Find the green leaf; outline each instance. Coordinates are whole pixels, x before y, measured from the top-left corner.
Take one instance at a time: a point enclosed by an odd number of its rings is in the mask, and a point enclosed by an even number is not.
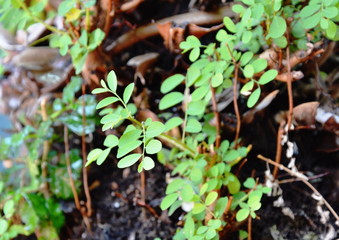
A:
[[[241,187],[240,181],[239,180],[235,175],[231,173],[227,173],[228,182],[227,186],[229,190],[229,191],[231,194],[235,194],[238,193]]]
[[[98,148],[95,149],[92,150],[92,152],[91,150],[87,157],[87,162],[85,166],[87,167],[89,165],[99,157],[103,150]]]
[[[252,78],[254,74],[254,70],[253,65],[249,64],[245,66],[243,72],[245,77],[248,78]]]
[[[197,133],[201,131],[202,129],[201,123],[196,119],[194,118],[190,118],[187,123],[186,128],[186,132],[193,133]]]
[[[189,58],[191,62],[192,62],[196,61],[199,57],[200,53],[200,47],[197,47],[193,48],[189,55]]]
[[[133,154],[131,154],[126,156],[119,161],[117,166],[119,167],[117,168],[126,168],[131,166],[137,162],[140,158],[142,155],[143,154],[135,153]]]
[[[89,39],[89,43],[88,47],[90,50],[94,50],[97,46],[99,46],[105,37],[105,33],[99,28],[97,28],[91,33]]]
[[[336,35],[337,30],[337,26],[336,25],[333,21],[329,20],[328,21],[328,29],[327,27],[326,32],[327,36],[331,39],[334,39]]]
[[[10,199],[11,200],[6,201],[3,207],[3,211],[6,218],[9,219],[12,217],[15,210],[14,206],[15,206],[14,200]]]
[[[254,54],[252,52],[248,51],[249,52],[246,52],[241,56],[240,61],[241,66],[244,66],[252,59]]]
[[[194,234],[195,228],[194,220],[193,219],[189,214],[186,218],[186,220],[184,226],[184,234],[187,239],[191,239]]]
[[[177,191],[182,188],[185,184],[185,181],[183,179],[179,178],[175,179],[168,184],[166,188],[166,194],[169,194]]]
[[[225,18],[224,16],[223,22],[225,26],[230,32],[235,33],[236,33],[236,27],[234,23],[230,18],[226,16]]]
[[[191,201],[194,195],[194,192],[191,185],[187,184],[185,184],[182,189],[180,194],[183,201],[187,202]]]
[[[192,211],[193,214],[198,214],[204,211],[206,207],[204,204],[200,203],[195,203],[193,208]]]
[[[274,80],[278,73],[278,71],[274,69],[271,69],[267,71],[260,77],[259,82],[259,83],[263,85],[268,83],[273,80]],[[260,92],[259,95],[260,97]]]
[[[191,101],[188,105],[187,114],[191,115],[192,116],[197,116],[203,114],[205,111],[205,105],[206,105],[205,101],[199,100],[201,101]]]
[[[203,175],[201,170],[197,168],[194,168],[191,172],[189,178],[190,176],[190,178],[194,183],[198,183],[202,181],[203,179]]]
[[[123,95],[123,100],[125,103],[126,105],[128,102],[129,101],[134,89],[134,83],[130,83],[125,89]]]
[[[200,47],[201,46],[201,42],[200,41],[196,36],[192,35],[191,35],[187,37],[186,41],[189,42],[189,43],[191,47],[192,48],[196,47]]]
[[[254,179],[255,178],[247,178],[245,182],[243,184],[245,187],[250,189],[254,188],[254,187],[256,183]]]
[[[317,13],[304,19],[303,27],[306,29],[310,29],[313,28],[318,25],[321,19],[322,15],[322,13],[320,12]]]
[[[212,228],[209,228],[205,235],[205,238],[208,240],[213,239],[217,234],[216,230]]]
[[[97,88],[93,90],[92,93],[93,94],[98,94],[106,92],[108,92],[110,91],[104,88]]]
[[[266,69],[268,64],[266,59],[259,58],[255,60],[250,64],[252,64],[254,68],[254,72],[257,73],[262,71]]]
[[[157,153],[162,149],[162,145],[160,141],[158,140],[152,139],[152,140],[148,142],[145,149],[147,154],[153,154]]]
[[[251,108],[256,104],[260,97],[261,91],[260,87],[259,86],[256,90],[254,90],[248,99],[247,103],[247,107],[250,108]]]
[[[79,37],[78,42],[83,46],[81,47],[87,46],[88,42],[88,34],[86,30],[82,30],[80,38]]]
[[[146,130],[146,137],[148,138],[152,138],[158,136],[162,133],[163,133],[165,129],[165,125],[160,122],[156,121],[152,122],[148,125],[148,126]]]
[[[111,150],[111,148],[108,148],[103,151],[101,153],[96,162],[98,166],[99,165],[100,166],[107,158]]]
[[[118,101],[118,98],[114,97],[106,97],[97,104],[96,109],[99,109],[105,107]]]
[[[217,218],[220,218],[223,214],[227,206],[228,202],[228,197],[223,197],[218,199],[216,204],[215,207],[214,212]]]
[[[334,6],[326,8],[323,10],[323,16],[325,16],[330,19],[335,18],[338,14],[338,8],[337,6]]]
[[[107,77],[107,79],[108,87],[114,92],[116,92],[117,88],[117,78],[115,73],[112,69],[112,71],[110,71]]]
[[[223,29],[221,29],[217,32],[216,39],[217,40],[220,42],[222,42],[226,40],[228,36],[227,32]]]
[[[283,36],[285,32],[287,27],[285,19],[280,16],[275,15],[277,16],[274,17],[269,29],[269,35],[273,38],[277,38]]]
[[[251,80],[245,84],[241,89],[240,93],[245,94],[252,90],[254,86],[254,81]]]
[[[199,234],[200,235],[205,233],[209,228],[208,226],[200,226],[197,230],[197,234]]]
[[[245,9],[242,5],[236,4],[232,6],[232,11],[236,13],[242,13]]]
[[[178,199],[179,195],[178,193],[172,193],[168,195],[162,200],[162,201],[160,205],[161,210],[163,210],[163,211],[167,209]]]
[[[328,23],[328,19],[327,19],[323,17],[322,17],[320,21],[320,25],[322,29],[327,29],[329,24]]]
[[[210,192],[207,196],[205,202],[206,205],[208,206],[212,204],[217,198],[218,197],[218,193],[214,191],[212,192]]]
[[[119,146],[118,150],[117,155],[118,158],[122,157],[128,153],[132,151],[138,147],[142,144],[142,141],[136,141],[134,140],[127,144],[123,145],[124,146]],[[120,141],[119,144],[120,145]]]
[[[164,110],[176,105],[184,100],[184,95],[182,93],[178,92],[172,92],[166,95],[160,100],[159,107],[160,110]]]
[[[252,32],[250,31],[245,31],[242,36],[242,42],[245,44],[249,43],[252,38]]]
[[[308,5],[303,8],[300,12],[300,17],[304,18],[308,17],[312,15],[319,10],[321,6],[318,4],[310,4],[312,5]]]
[[[224,160],[227,162],[231,162],[235,160],[239,157],[239,154],[237,150],[232,149],[228,151],[227,152],[224,157]]]
[[[208,222],[208,226],[209,226],[214,229],[217,229],[221,227],[222,223],[220,219],[210,219]]]
[[[1,218],[0,219],[0,236],[1,236],[6,233],[7,230],[9,225],[7,221],[5,219]]]
[[[191,100],[193,101],[197,101],[203,99],[209,91],[210,89],[208,85],[203,85],[203,86],[196,88],[191,95]]]
[[[239,222],[243,221],[244,220],[249,216],[250,212],[251,211],[247,208],[248,209],[241,209],[237,212],[236,216],[236,220]]]
[[[186,83],[188,87],[192,86],[194,84],[201,74],[200,69],[192,65],[188,68],[186,76]]]
[[[166,132],[176,127],[181,125],[183,123],[183,119],[179,117],[174,117],[170,118],[165,124],[165,127],[164,132]]]
[[[103,145],[107,147],[112,148],[118,145],[119,141],[118,137],[112,134],[111,134],[107,136],[106,136],[105,140],[103,144]]]
[[[119,141],[119,142],[118,146],[121,147],[125,145],[131,144],[131,142],[138,140],[141,135],[142,131],[134,128],[135,129],[128,129],[128,131],[125,130],[125,131],[121,137]]]
[[[65,14],[71,10],[75,5],[75,1],[63,1],[59,4],[58,9],[58,15],[61,16],[65,16]]]
[[[145,169],[147,171],[154,168],[155,164],[152,158],[151,158],[147,156],[143,159],[143,169]]]
[[[160,90],[163,94],[165,94],[171,91],[183,82],[185,78],[185,76],[181,74],[176,74],[167,78],[162,84]]]
[[[286,38],[285,36],[281,36],[281,37],[273,39],[274,44],[275,44],[280,48],[284,48],[286,47],[288,43]]]
[[[182,202],[182,200],[178,200],[174,202],[171,206],[168,211],[168,216],[171,216],[180,206],[181,208]]]
[[[212,87],[216,88],[216,87],[220,86],[223,82],[223,77],[222,73],[219,72],[217,73],[212,77],[211,82]]]
[[[205,195],[205,191],[206,192],[208,187],[208,183],[207,182],[203,184],[200,189],[199,194],[201,197],[204,193]]]

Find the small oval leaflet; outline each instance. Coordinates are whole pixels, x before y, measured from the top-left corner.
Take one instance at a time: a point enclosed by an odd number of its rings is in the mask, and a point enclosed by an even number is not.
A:
[[[114,71],[110,71],[107,77],[107,79],[108,87],[114,92],[116,92],[117,86],[117,79],[116,75]]]
[[[134,83],[130,83],[125,89],[123,95],[123,100],[125,103],[126,105],[128,102],[129,101],[134,89]]]
[[[156,121],[150,123],[146,130],[146,137],[149,138],[155,137],[160,135],[165,129],[165,125],[160,122]]]
[[[263,85],[268,83],[273,80],[277,76],[278,72],[278,71],[274,69],[271,69],[267,71],[260,77],[259,82],[259,83]]]
[[[248,99],[247,103],[247,107],[251,108],[256,104],[259,99],[261,93],[261,89],[259,87],[254,91],[253,92]]]
[[[151,141],[150,140],[146,146],[146,153],[149,154],[153,154],[157,153],[161,150],[162,146],[161,142],[159,140],[153,139]]]
[[[174,193],[167,195],[162,201],[160,205],[160,207],[162,210],[166,210],[168,208],[176,201],[179,196],[179,194],[177,193]]]
[[[104,144],[104,146],[112,148],[118,145],[119,141],[118,137],[112,134],[111,134],[107,136],[106,136],[105,140],[103,144]]]
[[[90,164],[97,159],[102,152],[104,150],[97,148],[95,149],[94,149],[88,154],[87,158],[87,162],[85,166],[87,167]]]
[[[276,16],[274,17],[269,29],[269,34],[272,38],[276,38],[280,37],[285,33],[287,25],[285,19],[280,16]]]
[[[126,156],[119,161],[118,164],[118,168],[124,168],[129,167],[136,163],[140,158],[142,155],[143,154],[134,153],[136,154],[131,154]]]
[[[244,209],[240,209],[237,213],[236,215],[236,219],[239,223],[240,222],[244,220],[249,216],[250,212],[248,208],[242,208]]]
[[[166,95],[160,100],[159,107],[160,110],[164,110],[169,108],[183,101],[184,97],[184,95],[182,93],[178,92],[172,92]]]
[[[205,202],[206,205],[208,206],[212,204],[217,198],[218,197],[218,193],[213,191],[214,192],[210,192],[207,196]]]
[[[169,92],[178,86],[185,78],[186,77],[181,74],[176,74],[169,77],[162,83],[160,91],[164,94],[168,93]]]
[[[143,169],[148,170],[153,169],[155,165],[155,164],[152,158],[151,158],[147,156],[143,159]]]

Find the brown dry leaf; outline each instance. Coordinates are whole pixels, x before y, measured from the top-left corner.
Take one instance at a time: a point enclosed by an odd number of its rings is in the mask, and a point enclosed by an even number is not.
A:
[[[53,63],[61,57],[58,50],[48,47],[28,47],[17,55],[13,57],[12,61],[17,67],[21,67],[27,70],[38,71],[48,71],[52,69],[53,67]]]
[[[304,126],[315,127],[316,120],[315,118],[318,106],[319,106],[319,102],[315,101],[313,102],[307,102],[294,107],[293,112],[293,120],[295,125],[300,126]]]
[[[223,27],[224,25],[225,24],[221,24],[207,28],[205,27],[201,27],[195,24],[191,23],[187,25],[188,31],[188,35],[193,35],[199,38],[203,36],[208,33],[215,31]]]
[[[146,82],[144,76],[147,70],[149,70],[149,69],[157,59],[159,55],[159,54],[155,52],[150,52],[152,53],[148,53],[136,56],[130,59],[127,63],[128,66],[136,67],[136,71],[134,76],[134,80],[138,79],[136,78],[139,77],[140,79],[142,84],[145,85]]]
[[[186,27],[185,25],[179,26],[174,26],[176,25],[172,22],[167,22],[165,23],[161,23],[157,24],[157,28],[160,34],[164,40],[164,45],[172,52],[176,52],[180,51],[179,45],[183,40],[184,42]]]

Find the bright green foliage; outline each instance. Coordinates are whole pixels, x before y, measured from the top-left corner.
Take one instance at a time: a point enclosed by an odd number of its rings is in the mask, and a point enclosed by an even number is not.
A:
[[[74,196],[69,182],[65,155],[52,151],[48,152],[47,159],[54,159],[48,163],[41,161],[40,151],[43,147],[45,141],[53,141],[61,138],[55,134],[53,129],[54,125],[66,124],[74,133],[81,135],[85,133],[91,133],[94,129],[94,117],[96,101],[94,97],[89,95],[85,95],[77,99],[75,98],[75,94],[79,89],[81,82],[80,77],[74,77],[68,85],[64,88],[62,98],[56,98],[52,104],[48,103],[46,108],[49,118],[43,122],[39,117],[35,120],[37,128],[27,125],[22,131],[0,141],[0,159],[21,159],[8,169],[1,169],[0,180],[0,224],[0,239],[13,239],[20,234],[28,236],[37,231],[41,232],[41,237],[47,239],[58,239],[58,233],[64,222],[64,217],[61,209],[55,198],[68,200]],[[82,168],[82,162],[79,151],[72,148],[69,152],[70,166],[72,170],[75,187],[79,188],[81,184],[80,179]],[[41,188],[46,182],[48,177],[49,191],[52,197],[46,198],[41,194]],[[26,155],[19,155],[23,152],[19,150],[24,143],[28,150]],[[87,125],[83,129],[82,117],[84,112],[87,119]],[[46,170],[49,176],[42,176],[41,171],[43,165],[46,165]],[[106,144],[113,144],[111,140]],[[16,189],[15,193],[11,189]],[[12,176],[21,176],[16,178]],[[24,183],[21,179],[25,179]]]
[[[117,88],[118,84],[116,75],[114,71],[111,71],[107,77],[107,83],[102,80],[101,83],[102,88],[93,89],[93,94],[98,94],[106,92],[110,92],[114,97],[106,97],[97,104],[97,109],[105,107],[114,103],[120,104],[120,108],[108,112],[102,117],[101,122],[103,124],[103,131],[114,127],[126,120],[130,121],[132,123],[127,126],[124,132],[120,138],[113,135],[108,135],[104,142],[104,146],[108,148],[103,150],[98,148],[94,149],[88,154],[86,166],[95,161],[99,166],[103,163],[109,155],[113,148],[117,147],[117,157],[122,159],[118,162],[118,168],[124,168],[132,166],[140,160],[138,171],[154,169],[154,160],[145,154],[152,155],[158,153],[162,148],[162,144],[159,140],[154,139],[163,133],[165,129],[165,125],[160,122],[152,121],[152,119],[148,119],[144,122],[137,121],[133,116],[134,112],[130,110],[133,109],[129,103],[134,90],[134,83],[129,84],[124,90],[122,99],[117,93]],[[142,153],[134,153],[138,147],[142,147]]]
[[[0,21],[5,28],[12,31],[20,29],[25,29],[36,22],[43,23],[52,33],[50,37],[50,46],[54,48],[59,48],[60,54],[63,56],[69,53],[76,71],[76,75],[80,73],[89,53],[96,49],[102,42],[105,36],[104,32],[100,29],[96,29],[91,32],[86,31],[86,27],[81,25],[83,18],[87,24],[89,24],[90,10],[89,10],[96,2],[96,0],[88,0],[84,1],[72,0],[66,0],[61,2],[58,9],[57,14],[65,19],[65,24],[71,24],[74,26],[80,26],[81,30],[79,39],[70,27],[68,31],[62,31],[51,25],[46,25],[44,17],[45,17],[45,8],[48,1],[46,0],[34,1],[32,5],[27,5],[26,1],[22,0],[12,0],[14,1],[0,0]],[[50,17],[54,17],[55,13],[53,14],[49,14]]]

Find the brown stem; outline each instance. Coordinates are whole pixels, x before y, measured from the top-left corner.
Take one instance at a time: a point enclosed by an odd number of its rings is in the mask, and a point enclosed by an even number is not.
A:
[[[83,180],[84,190],[86,198],[86,214],[89,218],[92,214],[91,199],[91,197],[88,184],[88,177],[87,168],[85,167],[87,158],[87,154],[85,138],[86,117],[85,112],[85,84],[83,84],[82,87],[82,92],[83,96],[82,101],[82,123],[83,127],[82,140],[82,149],[83,165],[82,170]]]
[[[46,139],[43,143],[43,150],[41,164],[41,171],[42,177],[44,182],[42,187],[44,196],[47,198],[49,197],[49,185],[47,179],[48,174],[47,165],[48,154],[50,149],[50,142],[47,140]],[[46,103],[47,99],[48,98],[44,97],[41,102],[41,113],[42,119],[43,121],[47,121],[48,119],[46,107]]]
[[[248,218],[248,239],[247,237],[248,240],[252,240],[252,218],[250,215]]]
[[[201,25],[205,25],[218,23],[222,22],[224,16],[234,17],[237,15],[231,10],[232,4],[220,8],[216,11],[212,12],[208,12],[198,11],[186,13],[162,19],[153,23],[143,26],[122,35],[115,41],[105,48],[106,51],[112,51],[112,53],[118,53],[138,42],[145,39],[159,34],[157,27],[158,24],[162,24],[168,22],[174,22],[179,25],[187,22],[188,21],[193,24]]]
[[[321,197],[321,198],[325,205],[328,209],[333,215],[335,217],[336,221],[339,221],[339,217],[338,215],[328,202],[325,199],[315,187],[305,179],[299,176],[299,175],[288,168],[281,164],[279,164],[270,159],[267,158],[261,155],[258,155],[257,157],[262,160],[268,163],[278,167],[278,168],[283,170],[290,174],[290,175],[295,177],[301,181],[311,189],[317,196]]]
[[[292,121],[293,113],[293,101],[292,84],[292,80],[293,82],[291,71],[290,55],[290,51],[289,44],[288,45],[286,49],[287,67],[288,78],[286,79],[288,80],[287,83],[288,95],[289,107],[287,123],[288,130],[290,129]],[[289,36],[289,35],[287,32],[287,39],[289,43]]]
[[[140,174],[140,181],[141,181],[140,185],[141,189],[140,188],[141,194],[141,203],[142,201],[145,205],[146,203],[146,182],[145,171],[142,171]],[[142,215],[145,219],[146,217],[146,212],[143,208],[142,210]]]
[[[275,162],[280,165],[281,159],[282,148],[281,141],[284,131],[284,127],[286,122],[284,120],[282,121],[281,122],[278,130],[277,137],[276,145],[277,147],[276,151]],[[276,179],[279,171],[279,168],[276,166],[275,166],[273,171],[273,175],[274,179]]]
[[[214,89],[211,85],[210,87],[212,95],[212,106],[215,118],[216,126],[216,142],[215,144],[216,148],[219,148],[220,144],[221,137],[220,134],[220,128],[221,130],[220,123],[220,115],[218,110],[216,98],[215,93],[215,87]]]
[[[64,134],[65,152],[65,156],[67,168],[67,170],[70,180],[70,184],[72,191],[75,203],[77,209],[81,212],[81,207],[78,195],[72,175],[71,162],[70,164],[69,150],[68,131],[68,129],[66,125],[64,125]]]
[[[228,44],[226,44],[228,50],[232,58],[233,63],[235,67],[234,77],[233,88],[233,98],[234,110],[236,115],[237,121],[235,137],[234,143],[235,141],[235,148],[239,147],[238,146],[238,140],[240,132],[241,123],[241,119],[238,105],[237,100],[238,92],[237,94],[237,89],[238,75],[239,65],[236,61],[230,48]]]

